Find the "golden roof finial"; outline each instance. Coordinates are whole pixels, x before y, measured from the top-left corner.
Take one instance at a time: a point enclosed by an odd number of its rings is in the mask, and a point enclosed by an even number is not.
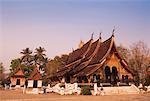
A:
[[[81,39],[80,42],[78,46],[79,46],[80,49],[84,44],[84,43]]]

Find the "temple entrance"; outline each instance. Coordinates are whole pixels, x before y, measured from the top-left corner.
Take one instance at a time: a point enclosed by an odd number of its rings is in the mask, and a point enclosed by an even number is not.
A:
[[[93,82],[96,83],[97,83],[97,75],[95,73],[93,76]]]
[[[82,77],[78,76],[80,77],[77,77],[77,83],[82,83]]]
[[[100,87],[100,77],[99,73],[96,77],[97,81],[97,86]]]
[[[107,83],[111,83],[111,74],[110,67],[108,66],[106,66],[104,72],[105,70],[105,78]]]
[[[83,75],[82,80],[84,83],[88,83],[88,80],[86,76],[84,76]]]
[[[123,74],[122,76],[122,80],[123,84],[125,82],[124,79],[125,81],[125,76]]]
[[[86,76],[81,76],[77,77],[77,83],[88,83],[88,80]]]
[[[17,79],[16,84],[16,85],[20,85],[20,79]]]
[[[125,77],[125,83],[129,84],[127,83],[129,83],[128,76],[127,74]]]
[[[68,74],[66,74],[65,81],[66,83],[70,83],[70,75]]]
[[[37,88],[38,82],[39,81],[35,80],[33,82],[33,88]]]
[[[116,67],[112,67],[112,73],[111,77],[112,75],[111,80],[112,84],[117,84],[118,78],[118,72]]]

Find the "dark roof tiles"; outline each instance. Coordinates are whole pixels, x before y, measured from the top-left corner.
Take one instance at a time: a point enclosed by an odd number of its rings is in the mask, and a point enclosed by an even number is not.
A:
[[[93,39],[90,40],[80,48],[76,50],[69,54],[69,58],[68,59],[67,64],[69,64],[77,60],[82,58],[84,56],[88,49],[91,44],[92,40]]]
[[[98,44],[99,40],[99,39],[93,43],[92,44],[90,49],[85,56],[85,58],[81,61],[83,62],[87,61],[91,56],[95,50]]]
[[[105,56],[110,47],[112,41],[112,37],[110,38],[102,43],[101,43],[97,53],[96,54],[93,58],[91,62],[90,61],[90,65],[99,63],[104,56]]]

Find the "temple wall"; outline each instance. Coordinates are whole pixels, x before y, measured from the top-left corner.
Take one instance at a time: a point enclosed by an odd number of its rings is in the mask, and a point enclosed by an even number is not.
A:
[[[20,84],[21,86],[25,84],[25,78],[17,77],[18,78],[12,77],[11,78],[11,83],[12,85],[16,85],[17,79],[20,79]]]
[[[16,85],[16,78],[11,77],[11,83],[12,85]]]
[[[126,76],[127,75],[128,75],[128,79],[133,79],[133,76],[130,74],[132,73],[130,73],[126,70],[124,68],[121,64],[120,62],[120,58],[119,60],[118,57],[114,54],[112,54],[110,58],[111,59],[106,60],[105,65],[104,63],[103,68],[99,68],[96,72],[89,76],[91,77],[88,78],[89,82],[93,77],[94,74],[99,75],[100,75],[100,78],[103,79],[105,78],[105,71],[104,70],[106,66],[109,66],[112,73],[112,67],[116,67],[118,72],[119,79],[122,79],[122,75]]]
[[[105,66],[109,66],[111,71],[112,69],[112,67],[116,67],[117,69],[119,78],[122,78],[122,75],[125,75],[123,76],[128,75],[129,80],[130,79],[133,79],[133,76],[131,75],[132,74],[127,71],[127,69],[126,71],[120,63],[120,59],[118,59],[118,57],[114,54],[113,53],[109,60],[107,60],[107,62]],[[104,68],[105,68],[105,67],[104,66]]]
[[[98,75],[99,74],[101,78],[104,78],[103,68],[101,68],[99,69],[94,73]]]
[[[32,88],[34,84],[34,80],[28,80],[28,87],[31,87]],[[37,87],[42,87],[42,80],[37,80]]]

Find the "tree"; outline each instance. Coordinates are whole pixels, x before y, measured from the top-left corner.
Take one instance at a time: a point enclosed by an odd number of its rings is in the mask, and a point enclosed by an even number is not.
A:
[[[46,54],[44,53],[46,50],[44,48],[40,47],[35,49],[36,51],[35,50],[34,60],[36,65],[39,64],[37,65],[41,65],[45,64],[46,61],[47,63],[46,59]]]
[[[48,58],[47,59],[46,54],[43,52],[46,52],[46,50],[40,46],[40,47],[35,49],[36,51],[35,52],[34,59],[35,65],[39,67],[39,69],[44,77],[45,74],[46,76],[45,72],[46,62],[47,64]]]
[[[68,55],[62,55],[61,57],[57,56],[55,56],[55,58],[48,61],[46,68],[47,72],[48,75],[52,75],[61,69],[64,68],[67,61]]]
[[[2,62],[0,62],[0,84],[1,86],[3,79],[4,81],[4,75],[5,77],[4,72],[4,67]]]
[[[27,66],[31,65],[31,63],[33,60],[32,51],[28,48],[24,49],[23,48],[22,52],[19,52],[24,55],[21,57],[21,62],[23,62],[27,65],[29,65]]]
[[[128,60],[129,53],[130,53],[128,48],[127,48],[122,45],[121,45],[117,47],[117,49],[119,53],[123,59]]]
[[[131,45],[130,50],[129,63],[130,67],[132,67],[135,71],[141,80],[142,79],[143,79],[145,75],[146,68],[147,68],[149,64],[150,50],[146,45],[144,42],[140,41],[138,41],[138,42]]]
[[[129,67],[133,70],[136,75],[136,81],[138,84],[141,80],[141,82],[146,82],[144,81],[143,81],[146,76],[146,71],[148,66],[150,66],[150,50],[146,45],[144,42],[140,41],[137,42],[132,44],[129,49],[126,48],[120,45],[118,48],[118,50],[121,55],[128,63]]]
[[[24,55],[21,57],[21,63],[22,63],[28,68],[26,68],[29,74],[30,70],[31,72],[33,68],[34,67],[32,61],[33,63],[33,60],[32,51],[28,48],[24,49],[23,48],[22,52],[19,52]]]
[[[3,63],[1,61],[0,66],[0,73],[1,75],[4,71]]]
[[[12,72],[19,68],[21,63],[21,59],[19,58],[12,60],[11,63],[10,67],[11,67],[10,71]]]

